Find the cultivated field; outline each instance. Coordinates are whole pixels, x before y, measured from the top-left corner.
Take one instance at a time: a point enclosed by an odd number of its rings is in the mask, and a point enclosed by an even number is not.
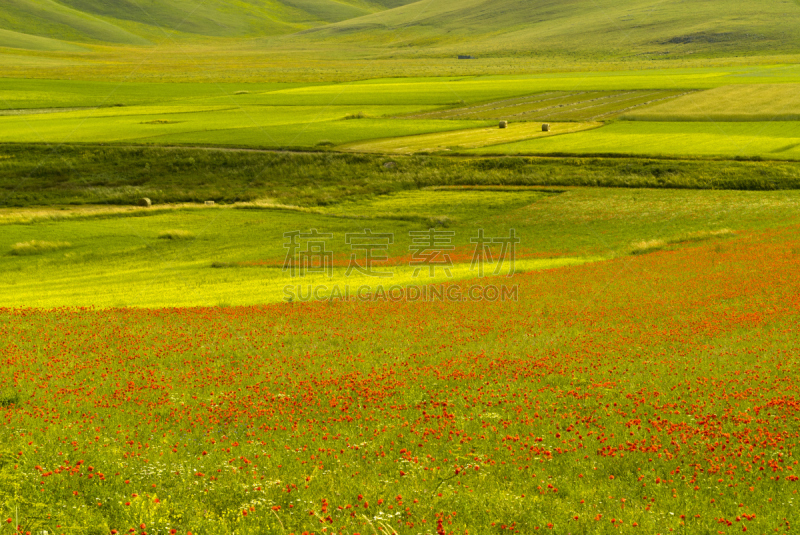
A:
[[[502,130],[496,125],[491,127],[469,130],[461,130],[378,140],[361,141],[339,146],[337,150],[360,152],[369,152],[385,154],[405,154],[421,152],[434,152],[465,149],[496,145],[522,140],[535,139],[548,136],[568,134],[599,127],[602,123],[593,122],[587,123],[551,123],[549,131],[544,131],[540,123],[512,123]]]
[[[629,111],[645,106],[650,106],[682,96],[686,92],[676,91],[634,91],[588,91],[572,93],[564,92],[547,92],[531,96],[493,102],[462,108],[418,114],[413,117],[429,119],[502,119],[514,121],[592,121],[609,120]]]
[[[95,82],[8,80],[0,81],[0,142],[29,143],[92,143],[317,149],[341,146],[340,150],[390,153],[431,152],[475,149],[482,154],[623,154],[716,157],[759,157],[769,159],[796,159],[797,133],[794,110],[798,84],[793,68],[733,69],[694,69],[633,72],[564,73],[538,76],[379,79],[345,83],[201,84],[119,84]],[[545,138],[536,122],[555,122],[552,134],[570,134]],[[510,120],[512,127],[500,133],[495,127],[498,120]],[[613,122],[619,116],[627,122]]]
[[[626,154],[681,156],[692,155],[715,157],[755,157],[796,160],[800,158],[800,122],[783,121],[771,122],[626,122],[609,125],[603,128],[561,137],[519,142],[470,150],[475,153],[508,154]]]
[[[146,106],[125,107],[58,113],[7,116],[1,119],[7,128],[0,133],[0,142],[99,143],[128,143],[166,145],[189,144],[204,146],[291,147],[312,147],[318,145],[336,145],[359,140],[389,136],[400,136],[486,125],[487,121],[472,121],[459,124],[442,120],[382,120],[377,117],[420,109],[414,106],[380,106],[370,105],[348,106],[238,106],[234,104],[227,106],[202,107],[188,106],[150,107]]]
[[[769,85],[756,84],[744,86],[730,86],[717,88],[699,93],[694,93],[672,101],[660,103],[645,110],[635,110],[625,113],[623,118],[627,120],[667,121],[767,121],[785,120],[794,121],[800,120],[800,92],[797,85],[792,84],[780,85]]]

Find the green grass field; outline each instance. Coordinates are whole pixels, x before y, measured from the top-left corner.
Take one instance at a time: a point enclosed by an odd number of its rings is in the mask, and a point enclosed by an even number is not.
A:
[[[50,213],[45,219],[58,219],[59,208],[71,206],[130,209],[146,196],[159,207],[182,203],[201,203],[210,200],[218,203],[261,202],[310,208],[330,206],[348,199],[414,190],[425,187],[558,186],[590,186],[636,188],[779,190],[800,188],[800,169],[795,162],[626,158],[455,158],[374,154],[266,152],[147,147],[71,146],[22,145],[0,146],[0,206],[4,216],[24,220],[39,210]]]
[[[673,101],[660,103],[648,108],[633,110],[624,114],[623,119],[628,120],[663,121],[753,121],[800,120],[800,85],[789,84],[785,85],[768,85],[754,84],[745,86],[730,86],[717,88],[707,91],[687,95]]]
[[[187,105],[187,99],[198,105],[230,105],[233,101],[240,105],[275,106],[381,105],[408,105],[457,107],[543,93],[549,91],[608,91],[713,89],[724,86],[739,85],[800,83],[800,66],[778,64],[754,66],[735,66],[628,70],[624,68],[603,71],[549,72],[540,74],[433,76],[425,77],[371,78],[368,64],[356,62],[363,79],[344,83],[303,81],[287,83],[285,75],[282,82],[266,83],[258,80],[258,69],[254,67],[254,77],[232,82],[209,77],[199,80],[206,83],[156,83],[139,81],[139,72],[131,79],[129,70],[125,83],[82,79],[62,80],[0,78],[0,109],[68,107],[87,107],[119,104],[132,105]],[[124,68],[123,64],[111,63],[105,66]]]
[[[93,108],[97,107],[158,105],[163,106],[212,105],[260,105],[264,94],[314,84],[302,83],[217,83],[212,84],[194,83],[170,84],[128,82],[129,83],[71,80],[38,80],[2,78],[0,82],[0,110],[18,110],[52,108]]]
[[[413,117],[431,119],[502,119],[514,121],[581,121],[586,122],[612,119],[624,113],[629,113],[640,108],[646,109],[686,94],[681,91],[634,91],[613,92],[593,91],[572,93],[562,92],[547,92],[531,96],[493,102],[455,109],[418,114]]]
[[[475,154],[555,154],[560,153],[583,154],[630,154],[679,156],[688,155],[715,157],[765,157],[771,159],[800,159],[800,123],[787,121],[779,122],[638,122],[619,122],[602,128],[567,136],[539,139],[470,150]]]
[[[793,69],[762,69],[744,71],[712,69],[701,70],[567,74],[538,76],[395,79],[380,79],[338,84],[125,84],[85,82],[7,80],[0,83],[0,106],[7,110],[0,113],[0,142],[91,143],[221,146],[268,148],[304,148],[344,145],[346,150],[404,152],[478,148],[474,154],[625,154],[796,159],[796,123],[768,124],[764,118],[795,118],[794,84],[766,85],[760,83],[779,74],[793,77]],[[560,136],[543,141],[511,129],[498,139],[473,139],[477,127],[488,127],[499,118],[519,122],[608,120],[632,108],[640,109],[624,116],[639,121],[611,125],[597,130]],[[452,132],[441,137],[406,138],[413,135]],[[660,84],[674,87],[681,84],[683,89],[654,89]],[[695,125],[668,125],[688,119]],[[753,124],[736,123],[732,119],[745,119]],[[380,139],[378,146],[362,143]],[[712,91],[685,92],[705,88]]]
[[[316,145],[321,142],[336,144],[379,137],[407,135],[488,125],[487,121],[466,121],[459,123],[441,120],[402,120],[382,121],[380,117],[418,110],[419,106],[332,105],[328,106],[237,106],[235,102],[227,106],[140,106],[74,111],[53,114],[11,115],[0,118],[5,127],[0,135],[0,142],[86,143],[191,144],[204,146],[233,145],[274,148]]]
[[[56,211],[50,219],[44,213],[26,223],[5,220],[0,245],[0,269],[6,274],[0,284],[0,306],[141,306],[145,307],[243,305],[283,301],[285,286],[295,284],[370,286],[438,282],[476,278],[469,268],[473,247],[469,240],[482,228],[488,236],[507,236],[511,227],[525,239],[519,246],[517,271],[524,272],[628,255],[642,242],[677,243],[720,228],[735,232],[793,222],[799,217],[800,192],[777,193],[580,189],[566,191],[492,190],[425,190],[347,201],[316,210],[258,205],[135,210],[103,213]],[[313,228],[333,234],[328,249],[336,254],[332,279],[320,274],[295,280],[281,270],[286,252],[284,233]],[[432,221],[443,231],[453,231],[452,280],[438,270],[434,278],[413,278],[408,263],[410,239],[407,232],[428,229]],[[350,250],[343,235],[365,230],[394,234],[395,240],[385,254],[394,261],[375,267],[395,274],[388,280],[345,274]]]
[[[603,123],[550,123],[550,131],[544,131],[539,123],[512,123],[502,130],[497,126],[486,128],[409,136],[380,140],[360,141],[339,146],[336,150],[359,152],[369,152],[383,154],[407,154],[421,152],[457,151],[463,149],[490,146],[526,139],[532,139],[556,135],[565,135],[580,131],[600,127]]]
[[[594,91],[707,89],[729,85],[747,85],[757,83],[787,83],[800,81],[800,66],[771,66],[757,68],[654,69],[644,71],[568,72],[532,75],[381,79],[373,79],[341,84],[297,88],[268,94],[261,103],[277,105],[328,105],[333,99],[338,104],[408,104],[454,106],[535,94],[547,91]]]

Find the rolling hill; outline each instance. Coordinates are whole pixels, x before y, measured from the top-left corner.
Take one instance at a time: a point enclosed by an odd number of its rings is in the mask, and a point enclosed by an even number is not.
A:
[[[635,59],[659,57],[687,57],[792,54],[800,50],[800,0],[532,0],[58,0],[4,0],[0,12],[0,47],[73,51],[86,44],[145,46],[173,39],[191,39],[209,42],[262,38],[252,42],[259,46],[328,50],[339,47],[382,58],[445,57],[460,53],[481,56],[566,56],[591,60],[595,58]]]
[[[404,55],[423,47],[428,55],[474,54],[493,55],[522,55],[534,53],[548,53],[591,56],[596,55],[620,57],[642,55],[727,55],[795,52],[800,50],[800,2],[784,0],[762,0],[758,2],[742,0],[498,0],[423,0],[387,11],[304,31],[298,37],[311,42],[348,43],[385,50],[394,55]]]
[[[166,37],[179,38],[233,38],[275,36],[355,18],[408,3],[409,0],[209,0],[202,2],[187,0],[3,0],[0,13],[0,46],[36,49],[40,50],[69,49],[70,45],[57,45],[35,39],[40,38],[69,42],[106,44],[147,45]]]
[[[148,44],[147,40],[115,24],[50,0],[5,0],[0,11],[0,29],[18,34],[19,44],[27,44],[21,39],[23,35],[63,41],[96,42],[115,44]],[[9,33],[4,41],[13,47],[14,41]]]

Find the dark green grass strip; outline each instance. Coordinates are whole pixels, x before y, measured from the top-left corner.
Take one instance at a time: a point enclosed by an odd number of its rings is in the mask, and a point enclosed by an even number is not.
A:
[[[196,148],[131,148],[100,146],[64,146],[57,149],[35,145],[2,145],[0,149],[0,207],[11,207],[98,204],[131,205],[148,196],[154,203],[215,201],[223,203],[269,199],[277,203],[301,206],[325,206],[347,199],[436,186],[586,186],[652,188],[764,190],[800,189],[800,162],[778,161],[690,159],[660,159],[614,155],[588,156],[550,155],[546,157],[488,157],[386,156],[327,152],[309,153],[208,150]]]

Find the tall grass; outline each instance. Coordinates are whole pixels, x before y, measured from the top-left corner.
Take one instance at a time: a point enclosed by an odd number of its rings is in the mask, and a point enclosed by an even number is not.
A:
[[[192,149],[131,148],[63,146],[55,159],[47,147],[32,145],[0,146],[0,156],[10,156],[0,161],[0,208],[38,207],[64,205],[106,205],[135,207],[141,197],[147,197],[160,207],[168,208],[176,203],[202,203],[208,199],[223,204],[250,202],[265,199],[274,204],[313,207],[331,205],[346,199],[412,190],[430,186],[585,186],[708,189],[771,190],[800,188],[800,165],[793,162],[774,162],[658,159],[625,157],[603,159],[590,157],[545,158],[515,157],[461,159],[427,156],[392,156],[394,166],[384,167],[388,159],[381,155],[326,153],[272,153],[211,151]],[[18,212],[12,219],[22,222],[28,212]],[[57,220],[58,210],[45,215]],[[10,217],[0,211],[0,222]],[[297,187],[305,183],[314,187]]]
[[[18,404],[21,399],[20,393],[16,390],[9,388],[0,389],[0,407],[7,407]]]
[[[158,236],[159,239],[172,240],[191,240],[196,238],[195,234],[190,231],[178,229],[172,229],[170,230],[165,230],[160,232]]]
[[[635,255],[653,252],[665,249],[671,245],[709,240],[709,239],[734,236],[734,232],[729,228],[707,231],[696,231],[664,239],[652,239],[635,242],[630,249],[630,253]]]
[[[12,245],[11,248],[10,254],[17,256],[37,255],[70,247],[72,243],[66,242],[56,242],[48,241],[33,240],[25,242],[20,242]]]

